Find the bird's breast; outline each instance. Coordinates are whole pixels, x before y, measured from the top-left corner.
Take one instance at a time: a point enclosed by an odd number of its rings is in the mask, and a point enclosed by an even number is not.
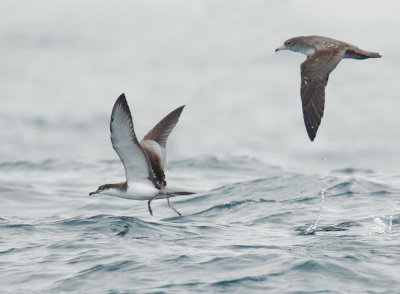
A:
[[[305,49],[303,53],[309,57],[315,53],[315,49],[313,47],[309,47]]]
[[[159,190],[153,186],[146,183],[137,183],[130,185],[128,183],[128,188],[125,193],[127,198],[141,200],[148,199],[158,194]]]
[[[113,189],[109,189],[102,192],[99,194],[127,199],[136,200],[148,200],[153,197],[159,193],[159,190],[157,189],[153,186],[146,183],[135,183],[127,186],[129,187],[125,190]]]

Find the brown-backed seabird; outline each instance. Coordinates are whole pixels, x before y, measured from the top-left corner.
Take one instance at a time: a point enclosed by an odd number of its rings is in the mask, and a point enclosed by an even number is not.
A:
[[[361,59],[374,58],[380,58],[381,54],[363,50],[353,45],[337,40],[321,36],[301,36],[292,38],[285,41],[283,46],[279,47],[274,51],[289,50],[307,55],[307,60],[301,64],[301,95],[304,120],[308,135],[312,142],[315,137],[323,115],[325,100],[325,88],[327,84],[330,73],[343,58]]]
[[[167,138],[177,123],[184,106],[177,108],[165,117],[152,129],[147,134],[139,144],[134,129],[131,114],[124,93],[116,101],[112,110],[110,126],[112,146],[120,158],[124,166],[126,178],[125,182],[113,184],[106,184],[99,186],[95,192],[89,193],[89,196],[99,194],[137,200],[148,200],[148,210],[152,216],[152,210],[150,204],[153,199],[167,198],[169,207],[174,210],[177,214],[181,215],[172,205],[169,200],[169,196],[194,194],[194,192],[180,191],[167,188],[164,171],[166,166],[166,146]]]

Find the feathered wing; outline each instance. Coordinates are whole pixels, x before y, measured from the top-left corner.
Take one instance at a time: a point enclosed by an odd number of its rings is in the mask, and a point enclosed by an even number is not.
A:
[[[170,113],[166,116],[154,127],[149,131],[143,139],[140,144],[143,149],[149,158],[152,169],[157,182],[161,186],[166,186],[165,176],[164,172],[166,164],[166,144],[168,137],[174,128],[185,106],[184,105],[179,107]]]
[[[124,166],[127,183],[140,182],[151,181],[156,187],[151,167],[147,156],[140,145],[135,134],[132,119],[131,113],[124,94],[121,94],[114,105],[112,112],[110,124],[111,138],[112,144],[114,149],[119,156]]]
[[[155,126],[147,133],[143,139],[144,140],[153,140],[159,143],[161,147],[165,148],[166,147],[166,143],[169,135],[172,131],[177,123],[185,105],[183,105],[171,112],[166,116]]]
[[[304,121],[308,135],[311,141],[314,140],[324,112],[325,96],[325,88],[327,84],[330,72],[334,69],[344,56],[346,50],[338,49],[331,49],[327,50],[318,50],[305,61],[301,65],[301,95]]]

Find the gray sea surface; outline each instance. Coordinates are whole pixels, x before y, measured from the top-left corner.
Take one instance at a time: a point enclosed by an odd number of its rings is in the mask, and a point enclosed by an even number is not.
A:
[[[177,1],[49,1],[5,1],[0,5],[0,293],[400,293],[400,162],[399,41],[396,37],[400,32],[399,3],[392,1],[326,1]],[[169,208],[165,199],[152,201],[154,216],[148,214],[146,202],[102,196],[88,197],[100,184],[124,181],[124,169],[110,143],[109,122],[112,106],[122,91],[126,94],[139,140],[163,117],[180,105],[187,105],[168,141],[166,175],[169,186],[198,192],[194,195],[170,198],[174,205],[184,216],[179,217]],[[303,122],[300,95],[300,64],[306,57],[292,52],[274,52],[287,38],[312,34],[323,35],[349,42],[366,50],[380,52],[384,58],[369,60],[343,60],[331,74],[326,91],[326,109],[315,142],[309,142]]]

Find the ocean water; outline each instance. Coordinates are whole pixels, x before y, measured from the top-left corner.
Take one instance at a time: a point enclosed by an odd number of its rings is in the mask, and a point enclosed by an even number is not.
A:
[[[398,3],[386,0],[378,6],[375,1],[335,1],[336,7],[320,6],[318,1],[120,1],[113,3],[106,1],[73,1],[58,3],[47,0],[33,2],[25,0],[0,2],[0,142],[0,292],[9,293],[394,293],[400,292],[400,183],[399,84],[396,79],[399,74],[398,40],[392,37],[399,33]],[[178,217],[168,206],[165,199],[152,201],[154,217],[148,213],[146,201],[134,201],[104,196],[88,197],[101,184],[123,181],[123,167],[111,146],[109,135],[110,114],[114,101],[123,91],[126,95],[133,117],[136,132],[139,139],[165,115],[182,104],[187,105],[168,142],[166,175],[169,186],[195,191],[195,195],[173,197],[171,201],[183,217]],[[299,54],[273,51],[290,36],[320,34],[353,43],[364,49],[382,53],[383,59],[361,61],[343,60],[331,74],[327,89],[325,114],[315,142],[309,142],[301,113],[299,64],[305,59]]]
[[[290,172],[276,166],[267,165],[249,157],[231,157],[220,159],[211,156],[170,162],[169,181],[199,191],[197,195],[172,198],[174,205],[184,216],[178,217],[167,205],[166,200],[153,201],[154,218],[149,215],[146,201],[133,201],[108,197],[88,197],[86,192],[95,185],[92,175],[120,175],[120,161],[102,161],[94,163],[58,160],[9,162],[0,165],[1,174],[2,216],[0,220],[1,234],[1,280],[3,289],[13,292],[57,293],[61,292],[102,293],[136,292],[151,293],[236,292],[270,292],[341,293],[348,292],[393,293],[400,289],[398,274],[399,260],[398,245],[400,216],[399,189],[388,179],[370,170],[345,169],[332,171],[329,175],[312,175]]]

